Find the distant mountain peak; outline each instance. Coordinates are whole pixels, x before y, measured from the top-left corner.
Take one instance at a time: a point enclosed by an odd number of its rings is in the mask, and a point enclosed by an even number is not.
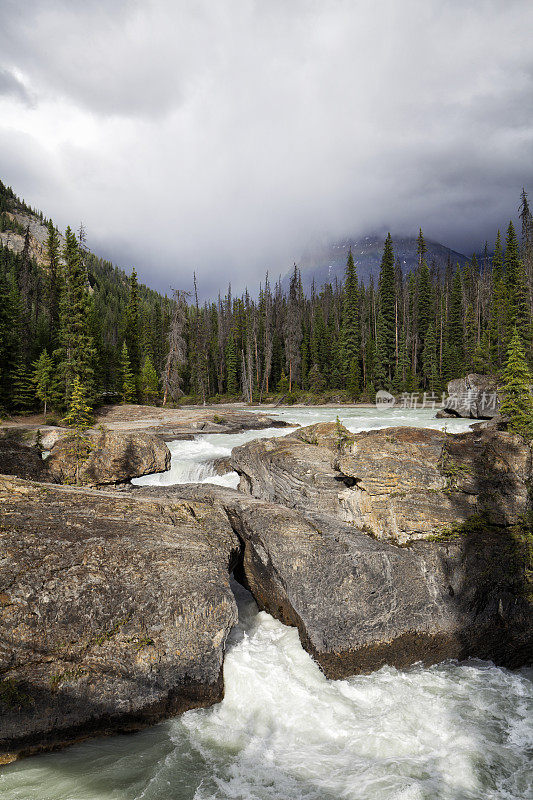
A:
[[[385,237],[381,235],[370,234],[359,238],[348,238],[334,242],[316,245],[307,249],[302,255],[298,262],[301,273],[304,291],[308,291],[314,281],[317,291],[326,283],[343,280],[349,249],[351,248],[359,279],[367,283],[371,276],[378,277]],[[458,263],[462,266],[471,260],[466,256],[434,240],[426,239],[427,250],[426,259],[429,265],[434,263],[440,268],[445,268],[449,259],[454,265]],[[403,271],[408,272],[415,268],[418,262],[417,251],[417,237],[393,236],[395,258],[400,261]],[[283,284],[287,285],[291,269],[283,279]]]

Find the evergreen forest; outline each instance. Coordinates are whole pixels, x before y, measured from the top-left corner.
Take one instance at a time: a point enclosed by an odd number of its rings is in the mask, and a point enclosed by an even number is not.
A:
[[[299,400],[372,401],[376,391],[441,393],[449,380],[469,372],[503,375],[511,343],[525,358],[526,370],[531,368],[533,353],[533,222],[526,192],[521,194],[518,229],[512,222],[462,268],[449,262],[445,270],[426,260],[427,249],[421,229],[418,238],[418,267],[404,275],[390,234],[385,238],[379,276],[365,285],[359,280],[352,254],[348,254],[344,282],[315,287],[305,297],[298,267],[294,266],[287,292],[266,275],[255,298],[247,292],[234,298],[230,288],[215,301],[199,304],[196,285],[191,295],[178,288],[166,297],[138,283],[135,269],[129,275],[87,250],[84,228],[61,235],[53,223],[18,199],[11,189],[0,183],[0,232],[10,231],[25,239],[20,253],[6,244],[0,245],[0,410],[4,415],[53,410],[62,416],[70,406],[74,384],[90,408],[108,402],[179,403],[243,399],[253,403],[283,397],[287,403]],[[30,226],[21,224],[20,215],[48,227],[40,265],[32,255]]]

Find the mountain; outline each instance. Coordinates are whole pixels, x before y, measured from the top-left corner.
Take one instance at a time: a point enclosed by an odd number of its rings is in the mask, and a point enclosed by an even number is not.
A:
[[[314,281],[317,291],[327,282],[343,281],[348,253],[351,247],[359,278],[367,284],[372,274],[376,280],[379,272],[385,238],[376,236],[367,236],[357,239],[349,239],[336,243],[321,245],[308,249],[302,256],[298,263],[301,273],[304,291],[309,292]],[[450,259],[453,265],[458,263],[462,266],[468,262],[469,258],[439,243],[426,239],[427,251],[426,260],[431,267],[432,261],[443,270]],[[417,238],[396,237],[394,241],[395,257],[400,260],[404,273],[411,271],[417,265]],[[284,287],[288,286],[292,269],[282,280]]]

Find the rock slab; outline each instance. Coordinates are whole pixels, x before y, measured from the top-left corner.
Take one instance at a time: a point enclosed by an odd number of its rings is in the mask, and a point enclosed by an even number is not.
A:
[[[241,475],[240,488],[255,497],[297,509],[304,513],[328,514],[339,520],[350,523],[377,538],[401,544],[445,532],[475,516],[483,516],[491,525],[514,525],[526,514],[530,505],[529,488],[532,471],[531,448],[516,435],[503,431],[488,429],[452,435],[437,430],[398,427],[353,434],[335,422],[303,428],[285,437],[252,441],[232,451],[231,465]]]
[[[24,755],[74,742],[90,735],[137,729],[179,712],[219,701],[223,696],[222,663],[226,637],[237,619],[237,610],[228,575],[239,557],[240,543],[223,511],[205,503],[135,499],[122,493],[90,491],[28,482],[1,476],[0,489],[0,764]]]
[[[533,655],[533,606],[527,598],[525,563],[527,545],[508,530],[492,526],[474,527],[463,535],[442,541],[416,541],[406,548],[375,540],[350,525],[320,514],[305,514],[282,506],[251,498],[230,489],[200,485],[167,488],[145,488],[134,490],[142,495],[209,503],[223,507],[243,544],[244,554],[236,575],[252,592],[259,606],[281,621],[297,627],[303,645],[330,678],[342,678],[355,673],[370,672],[388,663],[402,669],[419,661],[430,664],[453,658],[482,657],[512,668],[531,662]]]

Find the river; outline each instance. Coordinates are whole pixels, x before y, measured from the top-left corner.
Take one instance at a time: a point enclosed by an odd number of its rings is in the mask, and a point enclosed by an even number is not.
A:
[[[69,749],[17,762],[0,771],[0,800],[293,800],[528,800],[533,797],[533,669],[511,672],[483,661],[448,662],[427,668],[418,665],[404,671],[386,667],[372,674],[339,681],[327,680],[299,643],[297,632],[259,611],[249,593],[234,583],[239,606],[239,624],[230,634],[224,667],[225,699],[211,709],[195,710],[134,735],[95,739]],[[229,455],[232,447],[254,438],[288,433],[288,429],[275,428],[232,435],[197,436],[193,442],[173,442],[170,472],[137,480],[144,485],[199,481],[236,486],[236,473],[218,476],[212,466],[213,459]],[[302,425],[338,417],[352,432],[393,425],[415,425],[457,432],[468,429],[468,420],[436,420],[432,410],[318,409],[284,409],[274,412],[277,417]]]

